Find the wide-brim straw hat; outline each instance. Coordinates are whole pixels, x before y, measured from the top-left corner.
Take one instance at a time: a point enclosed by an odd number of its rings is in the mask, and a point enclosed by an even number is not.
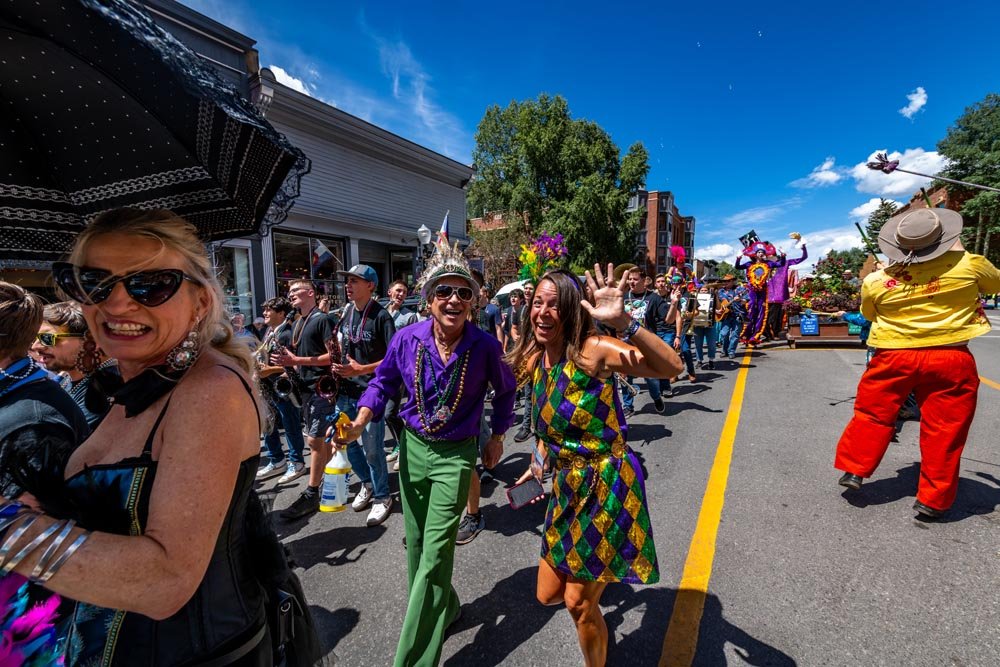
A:
[[[907,264],[927,262],[942,255],[950,249],[962,231],[964,218],[958,213],[946,208],[921,208],[892,217],[885,224],[880,231],[878,240],[880,248],[890,262]]]

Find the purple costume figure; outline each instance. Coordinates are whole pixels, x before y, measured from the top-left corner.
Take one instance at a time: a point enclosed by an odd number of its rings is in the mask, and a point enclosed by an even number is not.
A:
[[[767,319],[768,308],[767,297],[767,284],[773,270],[786,262],[784,258],[774,261],[768,261],[766,257],[770,246],[773,255],[773,246],[760,242],[755,242],[744,251],[743,256],[754,258],[752,262],[745,264],[741,263],[741,257],[737,257],[735,268],[739,270],[745,270],[747,279],[748,313],[740,337],[741,342],[750,347],[760,345]]]
[[[779,337],[784,327],[784,304],[790,297],[788,283],[788,267],[799,264],[808,258],[806,246],[803,241],[802,246],[802,255],[799,259],[788,260],[784,252],[780,253],[781,258],[785,261],[774,268],[768,281],[767,290],[768,313],[764,335],[768,338],[775,339]]]

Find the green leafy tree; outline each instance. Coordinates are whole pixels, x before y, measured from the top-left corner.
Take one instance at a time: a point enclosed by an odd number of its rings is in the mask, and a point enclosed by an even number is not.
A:
[[[830,277],[822,279],[827,288],[834,292],[851,291],[844,283],[842,275],[845,270],[850,270],[857,278],[868,254],[860,248],[852,248],[844,251],[832,250],[823,258],[816,263],[814,271],[816,276],[828,275]]]
[[[716,272],[717,276],[721,277],[729,275],[737,276],[737,271],[735,268],[735,266],[725,261],[719,261],[716,267]]]
[[[877,247],[877,240],[879,232],[887,221],[891,218],[898,208],[898,206],[893,200],[880,199],[880,205],[869,216],[866,225],[866,234]]]
[[[938,144],[938,151],[950,160],[950,164],[941,172],[942,176],[992,187],[1000,187],[1000,95],[992,93],[981,101],[966,109],[963,115],[949,128],[945,137]],[[972,222],[971,230],[964,240],[973,252],[989,255],[989,237],[1000,234],[1000,193],[948,184],[949,192],[968,196],[962,207],[962,212],[968,222]]]
[[[471,256],[483,257],[483,262],[485,278],[498,288],[516,279],[518,269],[517,258],[520,253],[520,246],[529,240],[520,216],[513,216],[505,219],[504,225],[489,229],[469,229],[469,236],[472,241],[468,251]]]
[[[624,156],[605,130],[592,121],[572,118],[564,97],[542,94],[537,99],[511,103],[506,107],[490,106],[478,126],[473,154],[477,174],[468,192],[469,211],[501,211],[510,216],[519,216],[529,236],[544,232],[564,234],[573,266],[586,267],[598,262],[632,260],[635,252],[635,237],[643,211],[626,212],[629,197],[643,186],[649,169],[647,152],[641,143],[633,144]]]

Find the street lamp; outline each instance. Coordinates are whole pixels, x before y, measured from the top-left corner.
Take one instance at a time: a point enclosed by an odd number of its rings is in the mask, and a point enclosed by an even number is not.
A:
[[[415,272],[418,278],[423,273],[425,261],[425,247],[430,244],[432,232],[426,225],[422,224],[417,231],[418,244],[417,253],[417,269]]]

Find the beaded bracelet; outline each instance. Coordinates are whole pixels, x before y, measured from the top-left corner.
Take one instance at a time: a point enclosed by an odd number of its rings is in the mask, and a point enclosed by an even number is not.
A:
[[[636,334],[640,327],[640,321],[633,319],[623,332],[620,339],[627,343],[628,343],[632,337]]]

